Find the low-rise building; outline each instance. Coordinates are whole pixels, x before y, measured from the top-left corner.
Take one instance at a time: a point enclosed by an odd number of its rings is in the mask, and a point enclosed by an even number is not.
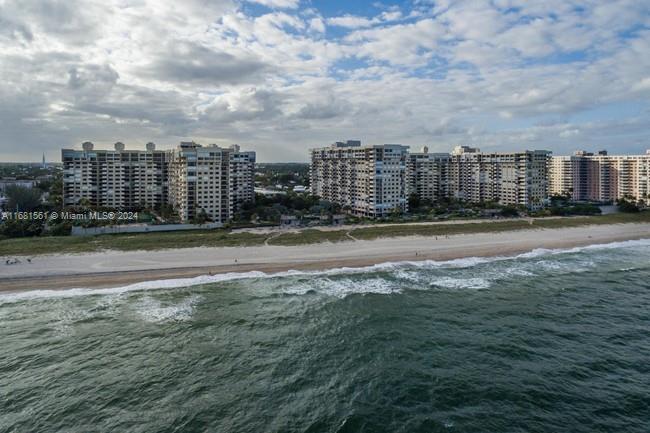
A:
[[[281,215],[280,222],[281,227],[288,228],[298,227],[301,225],[301,221],[297,216],[293,215]]]
[[[18,179],[12,178],[0,178],[0,196],[5,195],[6,189],[9,187],[15,186],[25,188],[33,188],[37,182],[33,180]]]

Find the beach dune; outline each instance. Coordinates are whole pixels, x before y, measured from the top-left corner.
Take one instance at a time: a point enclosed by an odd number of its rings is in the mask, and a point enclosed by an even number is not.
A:
[[[292,270],[317,270],[344,267],[359,267],[388,262],[431,260],[446,260],[477,256],[509,256],[541,248],[556,249],[637,239],[650,238],[650,223],[582,226],[576,228],[544,229],[431,237],[400,237],[295,246],[266,246],[174,249],[151,251],[109,251],[98,253],[47,255],[34,257],[31,262],[19,257],[19,263],[5,266],[6,256],[0,265],[0,291],[19,291],[41,289],[94,288],[117,287],[138,282],[189,277],[215,273],[260,271],[271,273]]]

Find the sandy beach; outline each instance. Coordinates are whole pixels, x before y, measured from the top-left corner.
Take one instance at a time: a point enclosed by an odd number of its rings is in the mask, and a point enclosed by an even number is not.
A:
[[[540,229],[508,232],[459,235],[444,237],[403,237],[372,240],[314,244],[298,246],[269,246],[177,249],[152,251],[109,251],[100,253],[48,255],[32,257],[30,262],[24,257],[18,257],[19,263],[8,265],[4,264],[8,257],[3,257],[0,267],[0,291],[20,291],[42,289],[94,288],[117,287],[138,282],[191,277],[209,274],[256,271],[271,273],[293,270],[318,270],[342,267],[359,267],[388,262],[431,260],[446,260],[478,256],[510,256],[540,248],[557,249],[638,239],[650,238],[650,224],[616,224],[557,229]]]

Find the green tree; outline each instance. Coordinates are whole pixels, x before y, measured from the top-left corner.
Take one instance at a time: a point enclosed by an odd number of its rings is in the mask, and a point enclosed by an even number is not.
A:
[[[37,188],[31,188],[15,185],[6,187],[5,194],[7,198],[6,209],[21,211],[31,211],[37,209],[41,204],[41,190]]]
[[[627,199],[623,198],[618,201],[618,207],[619,211],[626,213],[635,213],[639,212],[639,207],[632,201],[628,201]]]
[[[0,226],[0,233],[7,237],[31,237],[40,235],[43,230],[44,224],[44,220],[30,220],[27,219],[23,220],[8,220],[3,222]]]
[[[47,190],[48,194],[48,205],[53,208],[58,209],[63,208],[63,185],[62,176],[58,173],[55,178],[51,182]]]
[[[503,206],[501,209],[501,215],[505,217],[515,217],[519,215],[519,211],[517,207],[508,205],[507,206]]]
[[[192,221],[195,224],[203,224],[211,220],[205,210],[201,208],[196,213],[196,215]]]
[[[412,212],[416,212],[417,210],[421,205],[421,201],[419,195],[416,193],[411,193],[408,198],[408,202],[409,210]]]

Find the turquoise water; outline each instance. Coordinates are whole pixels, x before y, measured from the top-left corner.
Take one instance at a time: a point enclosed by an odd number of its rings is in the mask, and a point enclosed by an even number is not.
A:
[[[0,432],[573,432],[650,432],[650,241],[637,241],[565,251],[538,251],[515,258],[470,259],[441,263],[431,262],[390,264],[359,270],[337,270],[324,273],[291,273],[273,277],[256,274],[218,276],[91,292],[84,290],[0,295]]]

